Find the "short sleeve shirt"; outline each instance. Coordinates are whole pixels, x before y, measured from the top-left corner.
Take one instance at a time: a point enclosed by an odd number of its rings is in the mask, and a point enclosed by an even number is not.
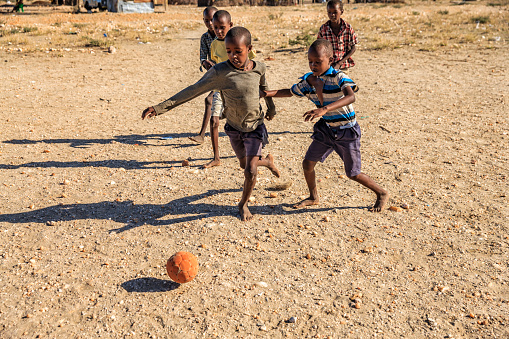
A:
[[[290,88],[293,95],[301,97],[306,97],[311,101],[319,108],[327,105],[339,100],[344,97],[343,90],[346,86],[352,87],[354,92],[358,91],[358,88],[356,84],[342,72],[330,67],[325,73],[318,77],[320,79],[324,82],[323,93],[323,105],[319,99],[316,90],[306,79],[313,74],[311,72],[304,75],[299,83],[295,84]],[[345,125],[349,123],[354,123],[356,120],[355,112],[352,104],[339,108],[339,109],[327,112],[322,118],[330,127],[336,127]]]
[[[225,42],[224,40],[215,39],[212,43],[211,46],[211,60],[215,62],[217,64],[228,60],[228,56],[226,51]],[[248,55],[249,59],[254,59],[256,55],[253,50],[251,50]]]
[[[334,34],[332,29],[330,20],[321,26],[317,38],[320,39],[324,39],[329,40],[332,44],[334,54],[333,63],[340,61],[344,56],[349,51],[358,43],[358,38],[356,34],[351,25],[347,23],[342,19],[340,19],[340,30],[338,35]],[[339,65],[342,69],[345,68],[353,67],[355,64],[352,58],[348,58],[342,65]]]

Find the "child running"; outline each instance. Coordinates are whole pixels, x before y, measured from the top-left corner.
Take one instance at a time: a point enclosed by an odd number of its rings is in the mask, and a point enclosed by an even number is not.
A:
[[[251,220],[253,217],[248,208],[248,200],[255,186],[258,166],[265,166],[277,177],[281,176],[274,163],[271,153],[262,159],[262,147],[268,143],[268,136],[264,121],[264,116],[259,101],[260,91],[269,90],[265,77],[266,65],[260,62],[255,62],[249,59],[248,55],[252,48],[250,31],[242,27],[234,27],[226,34],[225,44],[229,60],[215,65],[196,83],[184,89],[160,104],[145,109],[142,114],[142,119],[159,115],[211,90],[221,91],[225,103],[224,108],[224,114],[227,121],[224,128],[241,167],[244,171],[245,178],[241,200],[238,206],[241,220],[246,221]],[[276,113],[272,98],[265,99],[268,108],[265,118],[272,120]]]
[[[201,36],[200,45],[200,71],[203,67],[207,70],[211,68],[214,64],[211,60],[211,43],[216,37],[212,23],[213,15],[217,12],[217,8],[210,6],[203,11],[203,21],[208,30]],[[212,90],[205,100],[205,110],[201,129],[198,135],[193,137],[189,137],[189,139],[197,143],[201,144],[204,142],[206,129],[211,116],[212,101],[214,92]]]
[[[212,22],[216,38],[211,44],[211,56],[212,64],[217,64],[228,60],[228,56],[225,45],[225,38],[228,32],[233,26],[230,13],[224,10],[219,10],[213,15]],[[213,151],[213,160],[203,166],[204,168],[208,168],[220,165],[220,160],[218,144],[219,144],[219,120],[224,118],[224,110],[222,96],[220,92],[216,91],[213,95],[210,125],[211,140]],[[248,55],[249,59],[253,59],[255,55],[251,49]]]
[[[357,88],[356,84],[342,72],[336,70],[332,67],[333,59],[333,51],[331,43],[327,40],[318,39],[310,47],[308,51],[308,58],[311,72],[304,75],[299,83],[295,84],[289,89],[266,91],[261,92],[261,97],[289,97],[293,95],[310,99],[318,108],[307,112],[303,115],[306,121],[312,121],[316,118],[320,118],[314,126],[313,140],[307,151],[303,164],[303,170],[310,194],[308,198],[295,205],[294,209],[318,204],[319,200],[314,169],[318,161],[324,162],[327,157],[334,151],[340,156],[344,163],[346,176],[372,190],[377,196],[376,202],[370,210],[379,213],[385,206],[389,197],[388,192],[375,183],[369,176],[361,172],[360,140],[361,134],[360,128],[356,121],[355,113],[352,104],[355,100],[354,92]]]
[[[343,4],[341,0],[329,0],[327,3],[327,14],[329,18],[329,21],[322,25],[318,33],[317,39],[324,39],[328,40],[332,43],[333,51],[333,59],[332,66],[333,68],[342,70],[345,74],[348,74],[348,69],[356,64],[351,57],[356,50],[356,44],[358,44],[358,38],[351,25],[344,21],[341,17],[344,11],[343,8]]]

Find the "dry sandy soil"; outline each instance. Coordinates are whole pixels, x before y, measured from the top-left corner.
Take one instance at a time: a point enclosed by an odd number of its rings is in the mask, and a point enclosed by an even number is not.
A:
[[[211,158],[209,139],[201,146],[187,140],[199,130],[203,108],[203,97],[147,122],[140,119],[141,110],[168,97],[201,77],[196,65],[201,25],[199,29],[184,30],[168,40],[145,44],[130,42],[117,43],[117,53],[67,51],[58,56],[54,53],[12,53],[0,49],[1,72],[0,93],[0,338],[120,337],[183,338],[279,338],[283,337],[314,338],[509,338],[509,178],[508,43],[493,49],[445,48],[431,52],[409,47],[392,50],[359,50],[355,55],[357,65],[349,74],[360,87],[355,105],[362,132],[363,170],[391,192],[389,206],[409,208],[375,214],[367,211],[374,201],[373,194],[343,176],[343,165],[336,154],[317,167],[322,204],[297,211],[290,207],[308,193],[300,167],[313,126],[300,118],[312,105],[304,99],[279,99],[277,119],[267,123],[271,142],[264,151],[273,154],[284,176],[276,181],[267,170],[261,168],[251,209],[256,215],[253,222],[240,222],[236,206],[241,194],[243,175],[223,132],[220,139],[222,166],[203,170],[199,167]],[[309,69],[303,50],[270,49],[259,32],[259,60],[267,59],[269,84],[274,88],[287,88]],[[168,280],[164,263],[175,251],[193,252],[201,265],[197,278],[182,286]],[[285,191],[271,191],[277,183],[294,183]],[[190,158],[191,167],[180,166],[183,160]]]

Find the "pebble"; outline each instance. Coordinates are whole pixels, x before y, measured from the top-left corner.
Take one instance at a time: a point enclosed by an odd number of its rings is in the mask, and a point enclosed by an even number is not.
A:
[[[263,325],[259,327],[259,330],[262,331],[267,331],[267,327],[264,325]]]
[[[252,196],[248,199],[249,202],[253,202],[256,201],[256,198]]]
[[[29,205],[30,210],[31,209],[34,209],[36,207],[34,206],[36,205],[33,204]]]
[[[108,49],[108,53],[112,54],[116,53],[116,48],[113,46],[109,46]]]
[[[323,219],[324,222],[330,222],[330,220],[331,220],[329,216],[325,216]]]
[[[296,323],[296,317],[291,317],[285,322],[290,323]]]
[[[373,247],[367,247],[363,249],[362,252],[365,253],[372,253],[373,251]]]
[[[268,287],[268,284],[265,282],[261,281],[254,284],[259,287],[266,288]]]
[[[404,203],[400,206],[404,209],[408,209],[406,210],[410,209],[410,206],[406,203]]]
[[[56,222],[54,221],[48,221],[47,220],[46,225],[51,226],[55,226],[56,224]]]
[[[389,207],[389,210],[396,212],[401,212],[403,209],[400,207],[396,206],[393,206]]]
[[[278,196],[277,193],[273,192],[271,192],[269,196],[271,198],[276,198]]]
[[[69,185],[71,183],[70,180],[65,179],[62,184],[65,185]]]
[[[190,164],[189,160],[183,160],[182,162],[182,166],[185,167],[190,166]]]

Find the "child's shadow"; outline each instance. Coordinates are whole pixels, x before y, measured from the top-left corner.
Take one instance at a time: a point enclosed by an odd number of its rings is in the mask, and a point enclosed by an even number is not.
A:
[[[125,289],[128,293],[137,292],[141,293],[146,292],[165,292],[174,290],[180,287],[180,284],[174,282],[170,280],[164,280],[151,277],[146,277],[142,278],[138,278],[127,281],[121,284],[121,287]]]

